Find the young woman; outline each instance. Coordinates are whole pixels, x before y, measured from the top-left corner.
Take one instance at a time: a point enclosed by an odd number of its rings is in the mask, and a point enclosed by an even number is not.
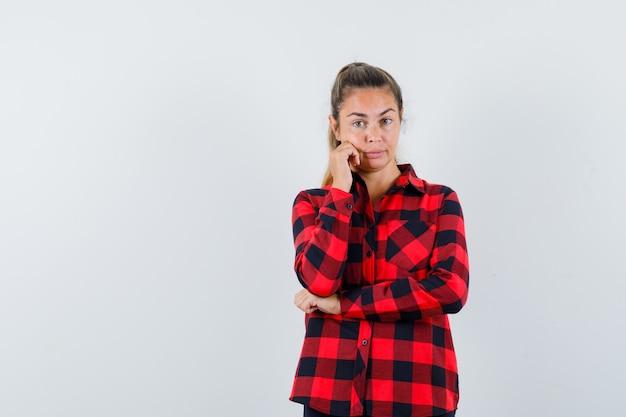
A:
[[[342,416],[409,417],[454,416],[458,401],[457,367],[447,314],[459,312],[467,299],[469,270],[462,212],[456,193],[448,187],[429,183],[417,177],[411,165],[397,165],[396,156],[403,111],[401,91],[395,80],[384,70],[362,63],[352,63],[340,69],[332,89],[329,122],[329,164],[323,187],[299,192],[293,207],[293,228],[295,247],[295,272],[304,288],[295,295],[295,305],[306,313],[306,333],[290,399],[304,405],[304,416]]]

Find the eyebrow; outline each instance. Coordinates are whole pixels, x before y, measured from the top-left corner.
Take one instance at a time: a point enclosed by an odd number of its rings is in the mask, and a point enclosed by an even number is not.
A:
[[[355,116],[364,118],[368,116],[367,115],[363,113],[354,112],[349,114],[345,117]],[[379,114],[379,117],[382,116],[391,111],[396,111],[392,108],[388,108]]]

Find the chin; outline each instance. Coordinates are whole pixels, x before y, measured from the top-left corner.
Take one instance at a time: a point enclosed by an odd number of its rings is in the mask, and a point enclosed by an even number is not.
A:
[[[361,163],[364,165],[371,167],[373,169],[381,169],[386,167],[391,164],[395,166],[395,160],[392,160],[380,158],[378,159],[373,159],[367,160],[366,164]]]

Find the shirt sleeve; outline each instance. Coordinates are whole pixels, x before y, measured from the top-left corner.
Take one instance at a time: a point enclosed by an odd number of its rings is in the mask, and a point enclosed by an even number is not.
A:
[[[347,256],[351,214],[353,209],[354,198],[351,194],[335,188],[330,188],[319,206],[313,204],[312,195],[304,190],[296,198],[293,206],[292,217],[295,251],[295,263],[294,268],[298,278],[302,285],[313,294],[323,297],[329,296],[337,292],[341,286],[341,280],[345,267]]]
[[[462,210],[456,194],[452,190],[444,197],[439,212],[435,241],[429,262],[430,269],[424,278],[404,277],[343,291],[340,298],[342,315],[347,318],[364,319],[378,321],[421,320],[445,314],[456,313],[462,308],[467,299],[469,279],[469,268]]]

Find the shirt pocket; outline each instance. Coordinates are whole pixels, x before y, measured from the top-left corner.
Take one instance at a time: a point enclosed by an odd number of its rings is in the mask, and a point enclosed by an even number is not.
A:
[[[416,212],[416,215],[406,220],[389,220],[386,224],[386,238],[384,242],[385,261],[389,264],[386,268],[391,275],[397,275],[394,277],[389,276],[389,278],[400,278],[406,276],[412,276],[416,278],[420,278],[424,276],[429,267],[429,261],[435,241],[435,223],[425,222],[420,219],[419,212]]]

